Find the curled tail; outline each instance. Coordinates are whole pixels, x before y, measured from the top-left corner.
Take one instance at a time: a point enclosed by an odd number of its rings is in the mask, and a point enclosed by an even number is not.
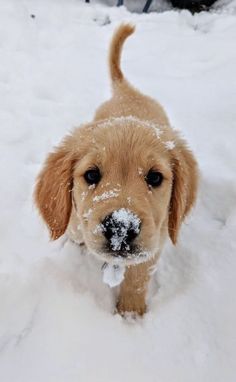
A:
[[[135,31],[135,27],[133,25],[127,24],[121,24],[117,29],[114,34],[111,42],[109,56],[109,61],[110,73],[113,85],[113,86],[118,82],[122,82],[124,79],[124,77],[120,67],[120,64],[121,54],[124,42],[128,36],[129,37]]]

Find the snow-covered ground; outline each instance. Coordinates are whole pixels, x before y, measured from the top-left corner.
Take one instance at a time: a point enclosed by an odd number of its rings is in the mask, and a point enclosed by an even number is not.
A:
[[[211,12],[192,15],[187,11],[177,11],[171,9],[146,15],[130,13],[123,7],[118,9],[91,1],[91,6],[77,0],[0,0],[0,212],[0,382],[143,382],[234,382],[236,377],[236,305],[235,301],[236,281],[236,81],[236,0],[217,2]],[[32,201],[32,192],[35,178],[48,151],[73,127],[91,119],[95,109],[110,93],[107,66],[107,49],[114,28],[125,19],[137,24],[137,31],[126,43],[123,56],[123,68],[130,81],[146,93],[160,100],[169,114],[172,124],[183,132],[198,159],[201,172],[201,182],[198,202],[191,216],[183,227],[177,248],[168,243],[160,261],[152,287],[148,312],[143,319],[127,320],[113,314],[114,292],[102,282],[102,272],[91,256],[80,252],[76,246],[64,241],[49,243],[47,231],[38,216]]]

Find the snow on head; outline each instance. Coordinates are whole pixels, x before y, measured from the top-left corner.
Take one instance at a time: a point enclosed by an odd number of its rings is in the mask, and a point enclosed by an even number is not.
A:
[[[154,131],[154,136],[158,139],[160,139],[160,137],[163,132],[160,128],[154,125],[153,127],[152,125],[152,127]]]
[[[154,133],[158,139],[163,132],[163,128],[167,127],[164,125],[159,124],[155,121],[147,120],[138,118],[138,117],[132,115],[126,116],[112,117],[99,122],[97,122],[96,127],[101,128],[109,128],[113,126],[115,122],[115,124],[123,125],[127,125],[130,123],[137,125],[141,125],[146,128],[154,130]]]
[[[113,226],[111,227],[112,235],[111,240],[111,244],[112,250],[117,251],[121,250],[122,244],[125,244],[125,249],[129,251],[130,247],[128,243],[127,244],[128,232],[132,230],[137,234],[138,234],[140,230],[140,220],[137,215],[130,211],[130,210],[123,208],[120,209],[112,213],[112,218]]]
[[[166,141],[164,144],[165,148],[168,150],[173,150],[175,147],[175,142],[173,141]]]

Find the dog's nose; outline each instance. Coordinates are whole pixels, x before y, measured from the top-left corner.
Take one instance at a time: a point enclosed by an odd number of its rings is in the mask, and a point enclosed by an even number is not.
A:
[[[110,215],[106,216],[102,223],[103,229],[103,233],[108,242],[109,249],[115,252],[123,252],[130,251],[131,245],[135,239],[138,235],[140,231],[141,222],[137,215],[129,210],[122,208],[111,213]]]

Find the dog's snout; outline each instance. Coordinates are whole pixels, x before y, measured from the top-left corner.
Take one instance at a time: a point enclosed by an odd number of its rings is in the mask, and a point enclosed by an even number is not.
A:
[[[108,243],[110,249],[115,252],[127,252],[131,250],[131,245],[135,239],[139,234],[140,230],[141,222],[137,215],[130,211],[124,208],[116,211],[105,217],[102,223],[103,229],[103,233]]]
[[[108,241],[110,241],[116,237],[121,239],[127,243],[128,244],[129,244],[135,239],[138,234],[137,230],[136,230],[130,225],[126,225],[121,222],[115,221],[112,215],[108,215],[105,219],[103,223],[104,229],[104,235]]]

